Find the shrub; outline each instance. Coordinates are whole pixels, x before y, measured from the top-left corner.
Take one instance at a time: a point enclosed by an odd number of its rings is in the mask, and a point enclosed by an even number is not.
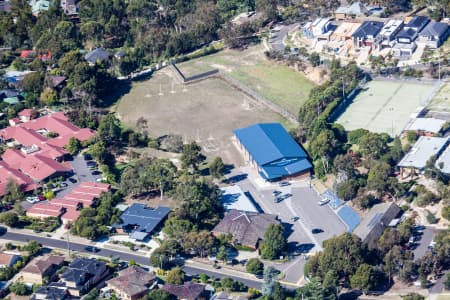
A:
[[[255,258],[250,258],[246,265],[246,271],[249,273],[257,275],[262,275],[264,270],[264,265],[259,259]]]
[[[426,217],[427,221],[431,224],[435,224],[439,221],[438,220],[435,216],[435,215],[430,212],[429,211]]]
[[[450,205],[448,206],[443,207],[441,213],[442,217],[448,220],[450,220]]]

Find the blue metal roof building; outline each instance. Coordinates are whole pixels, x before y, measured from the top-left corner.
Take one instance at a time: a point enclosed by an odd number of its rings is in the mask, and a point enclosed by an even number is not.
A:
[[[256,124],[245,128],[234,130],[233,132],[241,148],[245,153],[246,159],[258,168],[260,175],[265,179],[270,181],[280,179],[284,177],[297,175],[301,173],[309,172],[312,166],[308,159],[308,156],[304,149],[299,145],[296,142],[284,128],[280,123],[265,123],[263,124]]]
[[[130,237],[139,240],[144,240],[166,217],[170,213],[170,208],[162,206],[160,206],[154,209],[146,206],[145,204],[134,203],[124,211],[120,217],[123,223],[119,224],[114,224],[113,227],[117,229],[120,229],[124,232],[130,233]]]

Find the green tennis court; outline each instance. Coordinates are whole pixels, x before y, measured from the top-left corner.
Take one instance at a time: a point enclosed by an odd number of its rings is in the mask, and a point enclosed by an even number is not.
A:
[[[433,90],[433,85],[400,81],[370,81],[341,115],[336,122],[344,126],[345,130],[351,130],[363,128],[373,132],[383,133],[384,132],[394,136],[400,134],[410,118],[426,100],[430,95]]]

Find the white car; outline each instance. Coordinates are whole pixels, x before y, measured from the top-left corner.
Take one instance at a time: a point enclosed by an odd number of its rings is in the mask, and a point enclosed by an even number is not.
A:
[[[29,196],[31,197],[27,197],[26,200],[28,202],[32,204],[39,202],[39,198],[36,196]]]
[[[317,203],[321,206],[322,206],[326,204],[331,200],[325,198],[323,199],[322,199]]]

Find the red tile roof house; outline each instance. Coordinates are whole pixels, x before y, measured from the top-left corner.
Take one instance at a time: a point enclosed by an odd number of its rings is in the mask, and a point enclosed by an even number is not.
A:
[[[205,285],[196,283],[187,282],[182,285],[166,284],[162,287],[162,289],[181,300],[198,300],[207,299],[204,295]]]
[[[10,149],[6,150],[2,157],[4,163],[3,168],[0,168],[0,183],[5,182],[4,178],[8,178],[8,174],[6,170],[14,169],[30,178],[29,180],[18,180],[19,184],[29,185],[47,180],[49,178],[64,175],[72,170],[59,162],[69,155],[63,147],[67,145],[72,136],[83,142],[95,137],[96,132],[90,129],[86,128],[81,129],[70,123],[65,115],[60,112],[47,115],[36,119],[32,119],[33,112],[29,110],[24,110],[20,112],[23,123],[0,130],[0,140],[11,147],[21,146],[20,150],[16,149]],[[54,138],[47,137],[48,132],[55,132],[58,136]],[[17,174],[12,177],[16,181]]]
[[[39,52],[32,50],[22,50],[20,55],[21,59],[32,60],[36,58],[40,59],[38,60],[46,61],[51,59],[52,55],[50,51],[39,51]]]
[[[12,267],[21,257],[19,255],[15,254],[4,253],[0,253],[0,268]]]
[[[31,120],[35,115],[36,117],[36,111],[32,109],[25,109],[21,111],[18,114],[19,117],[22,122],[27,122]]]
[[[59,218],[66,210],[63,206],[59,205],[55,205],[50,203],[35,203],[25,214],[29,217],[42,219],[50,217],[54,217]]]

